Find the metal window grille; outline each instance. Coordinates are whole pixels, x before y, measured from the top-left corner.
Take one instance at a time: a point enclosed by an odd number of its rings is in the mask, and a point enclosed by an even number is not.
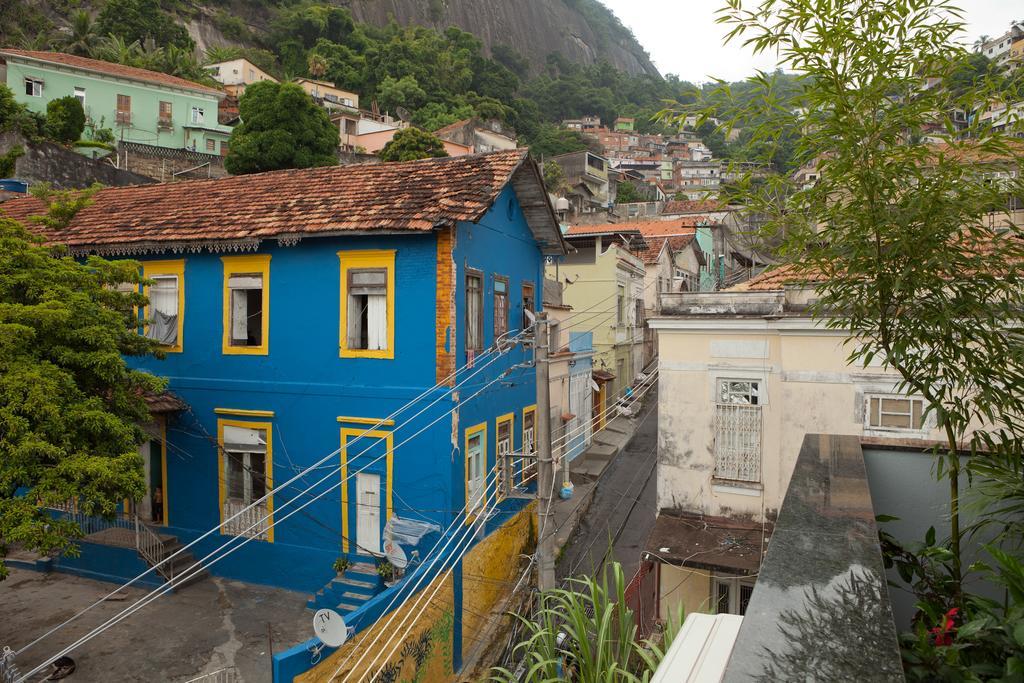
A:
[[[715,412],[715,476],[719,478],[755,482],[760,481],[761,430],[762,426],[761,405],[726,404],[718,403]]]

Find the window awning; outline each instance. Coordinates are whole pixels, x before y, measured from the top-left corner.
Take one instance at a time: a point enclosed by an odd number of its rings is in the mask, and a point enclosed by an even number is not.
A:
[[[599,383],[604,383],[612,380],[616,378],[615,374],[611,372],[606,370],[599,369],[593,371],[592,374],[593,379]]]
[[[762,553],[766,549],[773,530],[772,523],[761,524],[751,521],[691,514],[673,515],[662,513],[658,517],[647,541],[646,549],[657,560],[687,567],[726,571],[741,574],[749,574],[757,572],[760,566]]]

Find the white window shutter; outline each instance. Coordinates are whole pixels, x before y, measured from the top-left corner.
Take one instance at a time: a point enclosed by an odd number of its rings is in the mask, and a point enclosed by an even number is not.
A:
[[[387,311],[386,296],[378,295],[367,296],[368,304],[368,313],[367,318],[368,328],[368,349],[373,350],[383,350],[387,348]]]
[[[247,319],[248,311],[246,290],[235,289],[231,291],[231,336],[232,340],[244,342],[248,341],[248,330]]]

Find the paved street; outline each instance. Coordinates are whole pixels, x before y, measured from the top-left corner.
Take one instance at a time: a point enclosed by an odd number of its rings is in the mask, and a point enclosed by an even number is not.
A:
[[[636,431],[625,449],[611,461],[598,482],[594,497],[576,532],[565,547],[557,567],[558,578],[563,578],[569,575],[595,575],[607,556],[620,562],[628,580],[635,573],[639,563],[639,552],[656,518],[656,480],[657,436],[658,422],[656,389],[647,396],[637,423]]]
[[[244,683],[271,681],[267,623],[271,623],[275,651],[298,643],[312,636],[311,615],[304,609],[306,596],[298,593],[219,579],[208,579],[160,599],[88,643],[71,655],[77,664],[77,671],[65,680],[76,683],[145,681],[178,683],[229,666],[236,666]],[[16,650],[109,592],[115,585],[60,573],[45,574],[13,567],[7,580],[0,584],[0,615],[0,644]],[[27,652],[16,660],[23,672],[111,617],[146,592],[140,589],[126,589],[125,598],[107,601]]]

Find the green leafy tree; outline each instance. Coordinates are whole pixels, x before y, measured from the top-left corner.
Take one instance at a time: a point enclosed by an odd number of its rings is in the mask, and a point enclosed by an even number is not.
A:
[[[225,160],[225,168],[233,175],[291,168],[303,168],[337,164],[338,134],[325,110],[317,106],[306,92],[297,84],[261,81],[248,86],[239,103],[240,124],[233,129],[229,142],[229,152]]]
[[[0,83],[0,132],[13,131],[20,133],[31,140],[37,140],[41,138],[46,119],[35,113],[29,111],[27,107],[16,100],[13,93],[8,86]]]
[[[561,128],[553,124],[541,124],[537,129],[536,134],[526,139],[532,155],[537,158],[545,158],[571,152],[585,150],[592,148],[597,144],[578,131]]]
[[[163,382],[152,375],[128,369],[123,357],[157,353],[153,342],[138,334],[134,310],[147,303],[142,294],[119,292],[115,285],[140,282],[138,262],[110,261],[93,256],[81,263],[55,247],[47,246],[18,222],[0,217],[0,315],[0,557],[14,544],[39,553],[76,553],[75,540],[82,534],[75,524],[50,518],[44,507],[63,504],[74,498],[82,513],[113,516],[119,503],[145,495],[142,465],[137,448],[146,437],[140,426],[150,419],[143,394],[162,390]],[[66,224],[78,209],[88,202],[88,193],[54,193],[44,189],[38,193],[51,207],[39,226],[48,231]],[[1,559],[0,576],[7,575]]]
[[[378,89],[378,102],[381,108],[386,111],[394,111],[400,106],[409,109],[414,109],[422,105],[427,99],[427,94],[414,77],[410,76],[405,76],[398,80],[388,75],[381,83]]]
[[[626,181],[619,184],[617,188],[616,199],[616,203],[629,203],[643,201],[638,189],[634,183]]]
[[[944,651],[937,657],[956,670],[955,681],[1018,675],[1020,663],[1006,653],[989,660],[992,648],[972,648],[971,640],[993,629],[1018,631],[1024,580],[1018,556],[1005,560],[999,547],[989,549],[1001,568],[984,570],[998,582],[1015,585],[1007,604],[980,608],[974,596],[965,596],[960,524],[962,450],[977,449],[977,460],[1020,476],[1024,429],[1024,352],[1018,323],[1024,302],[1024,243],[1020,226],[999,217],[1011,201],[1024,200],[1024,183],[1019,176],[992,182],[987,163],[1019,170],[1024,164],[1024,149],[1014,137],[1020,125],[996,132],[974,119],[964,133],[958,132],[952,113],[1000,100],[1001,80],[983,74],[951,89],[968,55],[956,38],[963,34],[962,13],[947,0],[854,0],[839,7],[827,0],[770,0],[749,11],[741,0],[731,0],[720,18],[753,49],[783,55],[797,82],[797,95],[780,91],[778,81],[763,73],[750,80],[746,102],[736,102],[728,87],[719,87],[715,95],[730,102],[734,116],[728,127],[752,120],[750,141],[769,150],[791,137],[795,164],[816,163],[820,179],[807,188],[780,174],[757,186],[749,174],[724,197],[765,217],[763,237],[783,236],[781,251],[797,278],[813,284],[817,298],[810,311],[828,327],[847,332],[852,365],[867,365],[876,359],[901,378],[896,391],[920,396],[945,439],[934,451],[938,473],[949,485],[948,539],[926,538],[947,577],[938,593],[918,596],[928,606],[920,617],[945,630],[935,619],[949,609],[960,610],[957,619],[975,626],[958,631],[965,645]],[[943,142],[938,145],[916,143],[926,128]],[[937,78],[940,87],[924,88],[926,78]],[[920,647],[942,648],[934,638]]]
[[[420,159],[445,157],[449,156],[441,140],[431,133],[414,127],[410,127],[398,131],[391,140],[380,151],[379,156],[384,162],[403,161],[410,161]]]
[[[185,28],[162,9],[158,0],[108,0],[96,18],[96,31],[102,36],[115,35],[129,42],[137,41],[141,44],[148,39],[154,40],[161,46],[172,45],[190,50],[194,49],[195,45]]]
[[[545,188],[548,192],[557,196],[562,194],[570,189],[563,169],[557,162],[550,160],[544,163],[543,168],[543,176]]]
[[[46,121],[44,131],[47,137],[62,143],[69,143],[79,140],[85,127],[85,116],[84,109],[79,99],[73,96],[66,96],[49,101],[47,105]]]

